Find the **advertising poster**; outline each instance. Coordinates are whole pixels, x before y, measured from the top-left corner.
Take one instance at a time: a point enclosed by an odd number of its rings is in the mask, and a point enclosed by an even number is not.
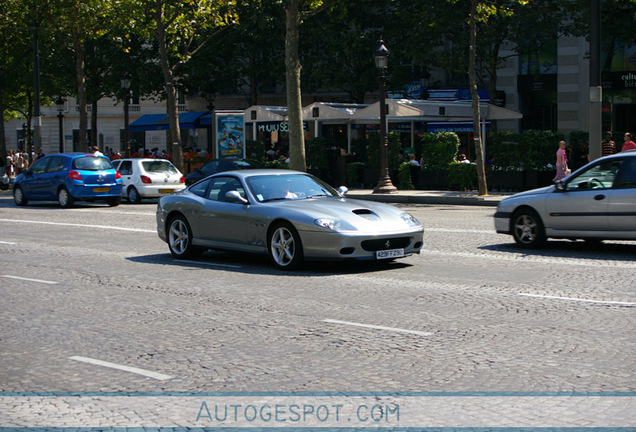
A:
[[[244,139],[244,133],[243,116],[240,114],[224,114],[218,113],[216,118],[217,157],[220,159],[230,157],[245,158]]]

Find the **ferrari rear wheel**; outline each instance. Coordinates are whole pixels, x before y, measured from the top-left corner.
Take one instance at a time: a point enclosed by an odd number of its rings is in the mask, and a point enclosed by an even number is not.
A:
[[[190,226],[184,216],[178,216],[170,221],[167,233],[168,245],[171,253],[175,258],[182,259],[192,258],[200,254],[201,250],[192,244],[193,236]]]
[[[300,238],[296,230],[291,224],[284,222],[280,222],[271,229],[268,244],[269,254],[272,261],[275,266],[280,269],[291,270],[297,268],[301,263],[303,259],[303,252]]]

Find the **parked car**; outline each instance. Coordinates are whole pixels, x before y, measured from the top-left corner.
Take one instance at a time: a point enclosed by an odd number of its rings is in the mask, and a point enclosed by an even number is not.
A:
[[[23,171],[16,177],[13,187],[13,195],[15,203],[20,206],[26,205],[31,200],[58,200],[61,207],[71,207],[75,201],[86,200],[104,200],[111,206],[118,206],[121,201],[122,182],[120,174],[115,170],[111,162],[107,157],[81,153],[64,153],[46,156],[35,161],[29,169]]]
[[[186,175],[185,180],[186,185],[190,185],[207,176],[220,172],[233,170],[248,169],[264,168],[264,164],[260,161],[248,159],[225,158],[221,159],[213,160],[206,163],[201,167]]]
[[[185,179],[181,172],[169,161],[164,159],[142,158],[135,158],[131,159],[121,159],[113,161],[113,166],[121,173],[123,183],[122,196],[126,197],[127,201],[131,203],[139,203],[142,199],[151,198],[156,198],[185,189]]]
[[[218,173],[190,186],[183,193],[162,197],[159,201],[157,211],[157,229],[159,237],[166,242],[173,256],[182,259],[194,256],[207,249],[214,249],[269,254],[274,265],[281,269],[294,269],[305,259],[323,259],[390,260],[420,253],[423,242],[423,227],[413,216],[392,205],[345,198],[346,188],[342,187],[337,191],[322,181],[306,173],[288,170],[254,169]]]
[[[600,241],[605,239],[636,240],[636,151],[627,151],[598,159],[589,163],[554,185],[516,194],[501,201],[495,215],[495,228],[498,233],[511,234],[517,244],[523,247],[532,248],[543,246],[548,238],[582,239],[589,241]]]

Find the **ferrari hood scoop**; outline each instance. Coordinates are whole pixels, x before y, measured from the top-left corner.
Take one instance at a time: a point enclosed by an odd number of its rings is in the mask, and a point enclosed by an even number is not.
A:
[[[353,213],[370,221],[379,221],[380,217],[375,213],[368,209],[364,208],[362,209],[358,209],[352,210]]]

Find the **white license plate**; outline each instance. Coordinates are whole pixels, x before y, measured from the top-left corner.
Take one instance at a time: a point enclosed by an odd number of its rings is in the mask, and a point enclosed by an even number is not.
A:
[[[384,259],[397,258],[404,257],[404,249],[389,249],[391,250],[386,250],[376,251],[376,258],[379,259]]]

